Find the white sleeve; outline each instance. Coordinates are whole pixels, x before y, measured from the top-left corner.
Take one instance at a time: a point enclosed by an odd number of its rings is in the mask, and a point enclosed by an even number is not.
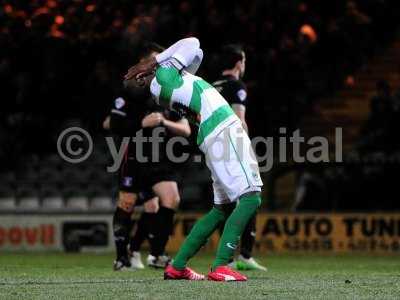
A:
[[[198,67],[199,67],[203,57],[203,53],[200,47],[200,43],[197,38],[191,37],[193,38],[188,38],[182,39],[177,42],[161,53],[156,56],[156,61],[160,64],[171,59],[172,58],[179,62],[182,66],[182,68],[193,74],[197,71]]]
[[[203,58],[203,51],[199,48],[196,53],[196,55],[191,64],[185,68],[186,71],[192,74],[195,74],[200,66],[201,63]]]

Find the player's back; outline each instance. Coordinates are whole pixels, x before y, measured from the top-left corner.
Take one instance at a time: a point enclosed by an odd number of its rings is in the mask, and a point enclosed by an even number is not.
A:
[[[185,71],[180,72],[176,69],[172,67],[159,67],[156,72],[156,76],[153,80],[150,88],[153,95],[157,98],[160,103],[171,107],[175,104],[183,105],[193,112],[200,115],[200,123],[197,141],[199,145],[207,138],[215,134],[220,128],[224,128],[224,125],[237,119],[228,103],[220,93],[210,84],[200,77]]]
[[[213,86],[202,78],[198,76],[193,75],[185,71],[182,75],[185,84],[187,84],[188,89],[192,91],[187,94],[191,94],[189,105],[189,108],[193,109],[200,114],[201,118],[203,121],[210,117],[212,113],[218,109],[223,106],[228,105],[226,100]],[[180,96],[178,92],[176,101],[179,101],[181,94]]]

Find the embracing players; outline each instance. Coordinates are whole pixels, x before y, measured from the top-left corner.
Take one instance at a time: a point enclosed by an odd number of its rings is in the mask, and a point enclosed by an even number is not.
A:
[[[151,100],[149,92],[135,86],[134,82],[125,81],[126,86],[121,93],[120,97],[116,98],[110,116],[104,123],[104,127],[108,128],[121,137],[134,137],[138,131],[142,129],[143,137],[150,140],[153,136],[154,128],[159,128],[162,140],[157,137],[158,151],[153,152],[154,146],[151,142],[145,142],[139,145],[135,142],[130,142],[126,151],[125,159],[120,169],[120,187],[118,203],[113,219],[113,228],[117,255],[114,265],[114,270],[120,270],[132,268],[143,268],[138,251],[141,243],[145,237],[149,238],[151,250],[147,260],[148,266],[159,267],[165,267],[169,260],[164,251],[173,227],[173,218],[180,200],[175,174],[176,166],[169,161],[165,148],[169,137],[174,135],[189,136],[191,131],[188,121],[176,112],[169,110],[157,105]],[[140,201],[150,200],[152,205],[144,205],[153,208],[142,214],[136,234],[131,241],[130,236],[133,225],[131,217],[135,205]],[[158,46],[151,44],[145,52],[142,59],[148,59],[163,50]],[[159,199],[159,209],[157,203]]]
[[[214,87],[201,78],[194,75],[202,60],[203,55],[199,42],[196,38],[188,38],[179,41],[161,53],[139,63],[131,68],[125,76],[126,80],[134,79],[145,88],[149,88],[151,93],[157,102],[169,108],[184,107],[188,110],[199,115],[200,119],[199,129],[197,135],[197,143],[205,155],[207,164],[212,174],[214,193],[214,206],[207,214],[197,221],[178,252],[172,264],[165,269],[164,279],[204,280],[205,276],[197,273],[186,266],[188,260],[195,255],[206,242],[213,232],[225,221],[225,226],[218,247],[215,259],[208,274],[208,279],[218,281],[243,281],[247,280],[246,276],[232,270],[228,265],[233,256],[246,225],[256,212],[261,203],[260,195],[262,184],[256,159],[252,149],[250,140],[241,122],[230,106]]]
[[[246,63],[246,57],[242,47],[238,45],[231,44],[223,47],[220,56],[221,69],[222,69],[221,75],[219,79],[213,83],[214,86],[217,90],[228,102],[242,123],[244,129],[249,133],[246,120],[247,94],[246,86],[241,79],[244,76]],[[240,253],[236,261],[233,261],[229,264],[239,270],[254,269],[266,271],[265,267],[261,265],[252,257],[252,253],[255,241],[256,233],[256,215],[254,215],[246,227],[241,237],[240,249]]]

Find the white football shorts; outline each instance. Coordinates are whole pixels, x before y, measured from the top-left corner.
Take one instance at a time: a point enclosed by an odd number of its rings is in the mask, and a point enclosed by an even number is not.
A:
[[[214,204],[223,204],[237,201],[241,195],[250,192],[260,192],[263,184],[259,171],[258,163],[249,138],[242,126],[240,121],[236,121],[224,129],[208,143],[205,151],[206,163],[211,172],[213,181],[214,199]]]

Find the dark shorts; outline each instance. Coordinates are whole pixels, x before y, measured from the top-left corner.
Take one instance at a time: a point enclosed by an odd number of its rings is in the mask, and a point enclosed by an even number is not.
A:
[[[125,192],[138,194],[139,196],[138,202],[141,203],[154,197],[154,193],[152,187],[156,184],[165,181],[177,181],[176,173],[170,163],[166,162],[167,163],[161,162],[156,164],[148,163],[139,163],[134,160],[128,159],[122,164],[120,171],[119,190]]]

